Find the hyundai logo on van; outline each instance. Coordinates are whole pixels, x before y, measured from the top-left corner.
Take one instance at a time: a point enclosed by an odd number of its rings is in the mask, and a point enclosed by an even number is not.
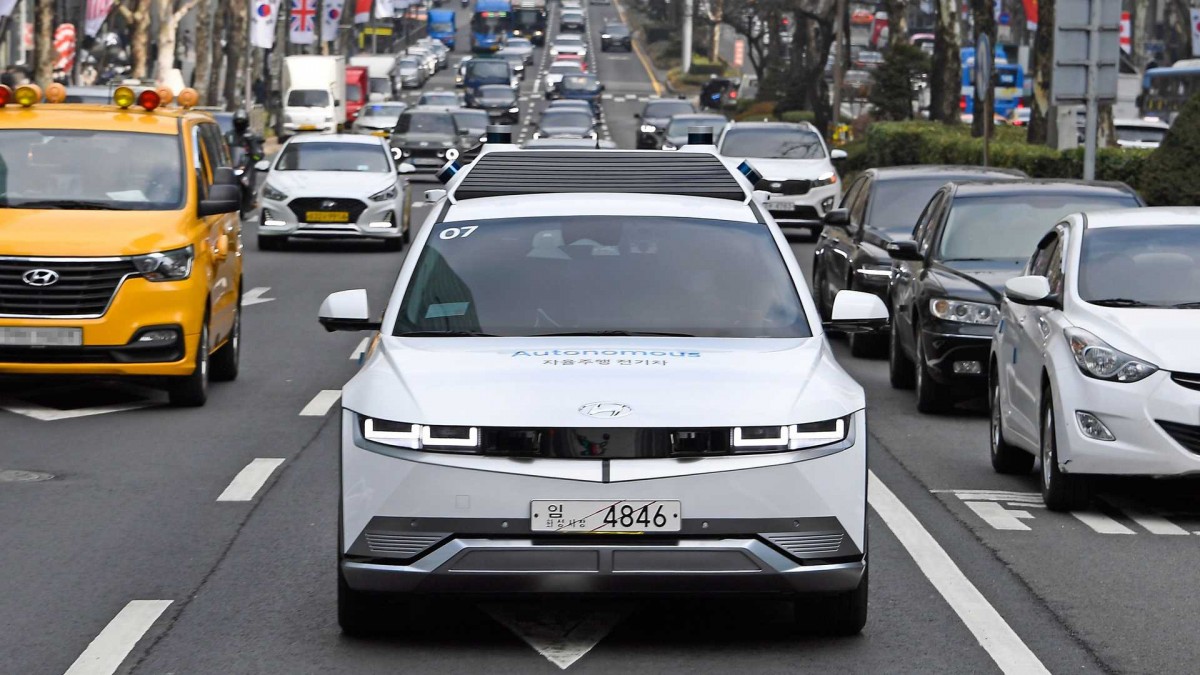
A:
[[[579,412],[584,415],[596,418],[613,419],[627,416],[632,413],[632,408],[624,404],[607,402],[595,402],[586,404],[579,408]]]
[[[30,286],[39,287],[45,287],[53,285],[59,280],[60,276],[56,271],[48,269],[41,268],[26,271],[22,276],[24,283]]]

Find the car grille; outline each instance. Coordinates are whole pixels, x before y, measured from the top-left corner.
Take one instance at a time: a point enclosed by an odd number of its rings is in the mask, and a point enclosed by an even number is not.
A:
[[[1178,443],[1188,450],[1194,453],[1200,454],[1200,427],[1161,420],[1156,420],[1160,427]]]
[[[1171,373],[1171,379],[1181,386],[1195,390],[1200,390],[1200,374],[1188,373]]]
[[[327,198],[318,197],[314,198],[298,198],[291,201],[288,205],[300,222],[307,222],[307,213],[312,212],[348,212],[348,223],[355,223],[366,208],[366,204],[359,200],[342,198]]]
[[[72,317],[96,317],[105,312],[123,279],[138,273],[129,259],[72,259],[0,258],[0,316]],[[47,269],[59,274],[58,281],[51,285],[42,287],[31,286],[23,281],[23,274],[36,269]]]
[[[531,429],[509,428],[482,428],[481,433],[481,454],[520,457],[543,457],[593,459],[657,458],[718,456],[731,454],[731,430],[726,428],[674,429],[646,428],[642,429],[554,428]]]
[[[788,195],[802,195],[806,194],[811,190],[811,180],[775,180],[761,179],[756,183],[755,188],[759,190],[763,190]]]

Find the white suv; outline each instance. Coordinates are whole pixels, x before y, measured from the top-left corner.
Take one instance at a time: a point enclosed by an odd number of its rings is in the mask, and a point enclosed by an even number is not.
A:
[[[746,159],[761,175],[754,188],[771,194],[764,204],[781,227],[805,227],[813,237],[822,230],[824,214],[834,209],[842,194],[841,181],[832,160],[845,159],[846,153],[839,149],[829,150],[817,128],[807,123],[759,122],[730,122],[723,130],[718,146],[720,154],[736,165]]]
[[[798,619],[823,633],[858,633],[866,619],[866,422],[864,392],[835,362],[799,266],[778,227],[755,206],[749,184],[703,145],[680,151],[525,150],[505,143],[485,145],[478,159],[452,178],[417,235],[381,321],[369,309],[362,289],[333,294],[321,308],[326,329],[380,331],[359,373],[342,390],[339,619],[346,632],[369,632],[397,613],[387,605],[438,594],[669,593],[745,593],[797,599]],[[875,295],[842,291],[831,313],[839,329],[879,328],[886,322],[886,309]]]

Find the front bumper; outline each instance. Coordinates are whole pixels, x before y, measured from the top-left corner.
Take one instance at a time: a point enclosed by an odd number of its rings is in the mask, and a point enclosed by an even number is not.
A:
[[[602,37],[601,42],[602,49],[611,49],[619,47],[627,50],[632,51],[632,41],[629,39],[613,40],[615,39],[603,39]]]
[[[653,132],[644,132],[639,129],[637,136],[636,145],[636,149],[657,149],[661,148],[663,137],[663,133],[661,129],[657,129]]]
[[[390,239],[404,235],[401,229],[400,191],[396,199],[382,202],[374,202],[367,199],[355,200],[338,198],[342,201],[357,201],[366,205],[359,215],[351,217],[350,222],[306,222],[291,208],[299,198],[293,196],[286,202],[272,201],[259,196],[262,208],[257,232],[258,236],[275,237],[355,238]],[[381,223],[390,223],[385,228]]]
[[[827,212],[835,208],[841,193],[840,182],[809,189],[805,194],[785,194],[772,192],[767,202],[768,211],[780,227],[803,227],[818,228],[822,227],[822,219]]]
[[[926,367],[933,380],[941,384],[971,388],[984,388],[987,380],[986,365],[990,357],[991,340],[995,326],[942,324],[932,330],[928,327],[921,328],[925,345]],[[979,365],[978,372],[961,372],[967,367],[960,365],[960,372],[955,372],[955,364],[973,363]]]
[[[519,123],[520,116],[519,112],[511,112],[506,108],[502,109],[488,109],[489,123],[496,124],[504,124],[515,125]]]

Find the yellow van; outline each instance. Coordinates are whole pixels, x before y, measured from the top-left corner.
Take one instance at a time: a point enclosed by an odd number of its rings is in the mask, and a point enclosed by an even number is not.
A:
[[[166,389],[172,405],[199,406],[206,402],[209,380],[232,380],[238,375],[242,257],[238,186],[228,148],[213,117],[187,108],[195,103],[195,91],[182,91],[178,107],[166,107],[172,97],[168,90],[117,88],[112,105],[61,104],[66,90],[52,84],[44,98],[39,88],[28,84],[13,91],[0,85],[0,375],[73,375],[139,378]]]

